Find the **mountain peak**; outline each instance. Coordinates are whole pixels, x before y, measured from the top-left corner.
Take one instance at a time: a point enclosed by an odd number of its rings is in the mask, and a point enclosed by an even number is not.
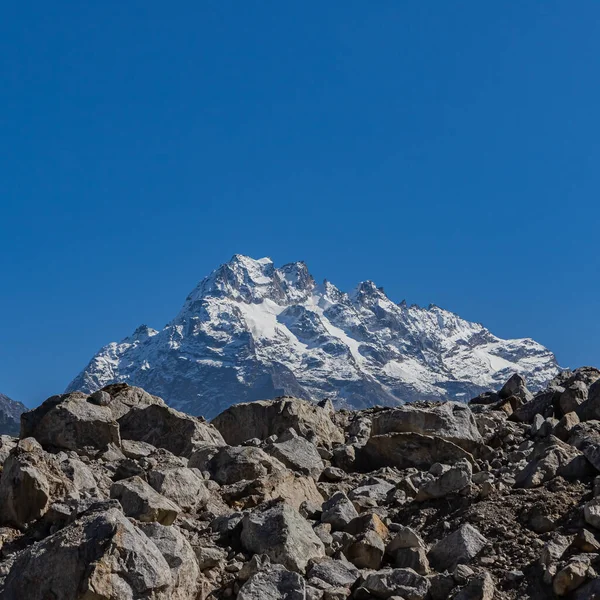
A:
[[[292,262],[276,268],[271,258],[254,259],[238,253],[201,281],[191,293],[178,316],[159,333],[144,325],[121,343],[107,344],[70,385],[68,390],[81,389],[90,392],[116,380],[138,385],[162,397],[177,408],[210,417],[232,403],[288,395],[318,400],[330,396],[338,406],[390,405],[413,400],[465,399],[501,385],[515,372],[526,375],[533,390],[542,386],[560,371],[553,354],[531,340],[502,340],[481,326],[435,306],[428,309],[391,302],[382,288],[369,280],[361,282],[349,296],[326,280],[317,286],[304,261]]]

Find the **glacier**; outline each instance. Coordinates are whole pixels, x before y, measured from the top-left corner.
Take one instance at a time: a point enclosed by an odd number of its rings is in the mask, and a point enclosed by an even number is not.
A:
[[[530,338],[506,340],[496,337],[481,324],[466,321],[455,314],[433,305],[426,308],[391,301],[372,281],[363,281],[350,293],[343,292],[327,281],[317,284],[302,261],[276,268],[271,259],[236,255],[201,281],[188,297],[178,315],[161,331],[142,325],[122,341],[105,345],[68,386],[67,391],[81,390],[90,393],[110,383],[123,382],[142,387],[180,410],[210,418],[234,403],[289,395],[312,400],[331,399],[337,407],[360,408],[379,404],[388,406],[419,400],[447,400],[464,401],[486,390],[499,388],[515,371],[525,376],[531,389],[539,389],[561,371],[552,352]]]

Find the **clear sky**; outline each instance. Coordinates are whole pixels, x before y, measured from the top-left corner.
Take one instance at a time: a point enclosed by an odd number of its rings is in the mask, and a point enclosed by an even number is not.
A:
[[[202,2],[47,2],[25,1],[4,4],[0,33],[0,391],[31,406],[62,390],[101,345],[127,336],[141,322],[159,328],[174,316],[195,283],[235,253],[272,257],[276,264],[304,259],[317,279],[326,278],[347,291],[360,280],[372,279],[396,301],[438,305],[484,324],[501,337],[533,337],[553,350],[562,365],[600,364],[599,280],[600,94],[600,5],[597,1],[421,2],[414,1]]]

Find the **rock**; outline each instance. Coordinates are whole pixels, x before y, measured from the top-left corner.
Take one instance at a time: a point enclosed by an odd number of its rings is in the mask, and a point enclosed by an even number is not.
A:
[[[521,422],[530,423],[537,413],[544,418],[552,416],[555,403],[558,403],[558,399],[565,389],[557,385],[556,387],[551,387],[539,393],[530,401],[517,408],[511,416],[511,419]]]
[[[407,548],[400,548],[395,551],[395,566],[398,568],[410,568],[421,575],[428,575],[430,571],[429,563],[425,549],[420,547],[411,547]]]
[[[162,404],[151,404],[143,407],[135,406],[119,418],[118,422],[120,427],[121,437],[125,439],[145,442],[159,448],[164,448],[178,456],[190,457],[196,447],[207,443],[219,446],[225,444],[221,434],[211,425],[196,418],[177,411]]]
[[[33,438],[27,438],[20,441],[4,463],[0,480],[0,523],[10,525],[19,528],[23,528],[33,521],[37,520],[47,512],[51,502],[66,498],[79,498],[79,493],[61,470],[59,461],[56,457],[45,452]]]
[[[328,410],[313,403],[295,398],[285,397],[270,401],[261,401],[237,404],[230,407],[213,419],[212,423],[221,433],[228,444],[238,445],[251,438],[257,438],[264,440],[273,435],[278,436],[292,427],[299,435],[319,445],[330,447],[335,444],[344,442],[344,436],[342,432],[331,420]]]
[[[365,446],[360,450],[357,460],[362,470],[370,470],[383,467],[395,467],[399,469],[404,469],[414,467],[427,470],[433,464],[438,462],[449,464],[465,459],[472,463],[473,459],[472,455],[460,447],[453,443],[436,436],[423,435],[416,433],[391,433],[371,437]]]
[[[583,404],[588,398],[588,386],[582,381],[576,381],[567,387],[566,387],[564,392],[559,396],[559,405],[563,414],[567,414],[578,410],[581,404]]]
[[[140,387],[132,386],[125,383],[118,383],[105,386],[99,391],[91,395],[88,400],[95,404],[105,405],[109,407],[115,420],[118,420],[133,408],[144,408],[151,405],[167,406],[161,398],[150,394]],[[102,395],[103,401],[98,401],[99,395]]]
[[[18,442],[18,438],[14,438],[8,435],[0,435],[0,465],[3,465],[5,461],[10,453],[16,446]]]
[[[569,437],[573,429],[576,425],[580,423],[580,419],[575,412],[570,412],[565,414],[559,421],[554,428],[553,432],[552,432],[554,436],[563,441],[566,441]]]
[[[585,582],[589,568],[589,565],[581,561],[574,561],[569,563],[556,574],[553,580],[553,591],[558,596],[564,596],[571,593]]]
[[[424,600],[428,593],[430,586],[429,580],[410,569],[388,569],[367,575],[366,579],[363,585],[366,590],[376,598],[390,599],[394,596],[400,596],[407,600]]]
[[[396,489],[394,485],[380,478],[375,477],[371,477],[365,482],[349,491],[348,496],[351,500],[355,501],[364,498],[368,498],[372,500],[377,504],[384,504],[387,502],[388,498]]]
[[[578,415],[582,421],[593,420],[600,420],[600,378],[589,386],[587,399],[579,404],[576,409]]]
[[[203,480],[199,474],[193,470],[185,467],[177,467],[175,468],[162,468],[154,469],[148,472],[148,482],[154,490],[177,505],[184,510],[193,510],[200,506],[205,505],[211,495],[206,487]]]
[[[459,564],[469,563],[486,545],[488,541],[476,528],[469,524],[464,524],[458,529],[435,544],[428,554],[429,561],[434,568],[439,571],[452,570]]]
[[[215,480],[221,484],[229,484],[244,480],[253,480],[277,471],[285,471],[285,466],[277,459],[269,455],[259,448],[243,446],[224,446],[218,451],[210,462],[210,470]]]
[[[358,536],[356,540],[349,545],[346,551],[347,557],[358,569],[369,569],[376,570],[380,568],[385,549],[385,545],[383,540],[375,531],[368,531]]]
[[[454,600],[494,600],[496,589],[492,577],[487,572],[482,575],[473,579],[455,596]]]
[[[538,486],[558,475],[568,478],[576,479],[585,475],[585,462],[581,460],[582,456],[578,450],[554,437],[551,436],[536,446],[530,461],[516,476],[516,487],[528,488]]]
[[[584,505],[584,517],[586,522],[590,525],[597,529],[600,529],[600,497],[596,497],[591,500]]]
[[[237,600],[306,600],[306,588],[304,579],[296,573],[289,571],[278,565],[274,565],[266,571],[261,571],[252,576],[241,588],[237,596]]]
[[[34,437],[44,448],[72,450],[80,454],[96,455],[108,449],[111,444],[120,445],[120,438],[119,427],[110,409],[105,406],[99,406],[88,401],[87,395],[78,392],[51,397],[36,409],[24,413],[21,417],[21,438]]]
[[[293,429],[287,434],[285,439],[279,439],[276,443],[266,446],[264,450],[280,461],[289,468],[300,473],[311,476],[317,480],[324,468],[323,462],[314,444],[301,437],[300,438]]]
[[[539,560],[541,566],[548,567],[562,558],[563,555],[568,548],[571,542],[570,538],[561,535],[560,534],[547,542],[542,550]]]
[[[6,578],[1,594],[3,598],[35,600],[69,600],[77,598],[122,599],[140,600],[144,599],[167,600],[172,598],[173,585],[171,571],[165,559],[154,543],[116,509],[112,509],[105,512],[91,514],[87,516],[18,554]]]
[[[243,517],[242,526],[241,541],[244,548],[252,553],[265,552],[273,562],[281,564],[290,570],[304,573],[308,562],[312,559],[317,559],[325,556],[325,548],[308,523],[297,511],[285,504],[279,503],[272,507],[249,514]]]
[[[573,546],[583,552],[591,553],[595,553],[600,551],[600,543],[596,539],[593,533],[585,529],[581,529],[577,534],[572,544]]]
[[[163,526],[158,523],[141,523],[139,527],[158,549],[165,559],[171,571],[172,587],[170,600],[196,600],[200,572],[194,551],[183,535],[174,527]]]
[[[460,491],[471,483],[472,475],[472,467],[470,462],[462,458],[452,467],[433,480],[427,482],[420,488],[416,497],[417,502],[433,498],[441,498],[451,493]]]
[[[140,521],[147,522],[155,521],[163,525],[171,525],[181,510],[177,505],[158,493],[148,484],[148,483],[136,476],[129,479],[118,481],[111,486],[110,493],[111,498],[119,500],[125,514]]]
[[[386,552],[393,556],[398,549],[411,548],[420,548],[425,549],[426,547],[424,542],[420,535],[410,527],[405,526],[401,526],[396,532],[394,538],[389,543],[386,549]]]
[[[358,513],[349,498],[342,492],[336,492],[332,497],[323,504],[321,520],[324,523],[329,523],[334,530],[342,530],[354,519],[358,517]]]
[[[334,587],[349,587],[353,585],[360,574],[353,565],[344,561],[327,558],[321,560],[314,562],[308,571],[307,577],[310,583],[310,578],[316,578]]]
[[[524,402],[528,402],[533,399],[533,395],[527,388],[525,378],[517,372],[509,378],[509,379],[500,390],[498,393],[499,399],[506,399],[512,396],[519,398]]]
[[[449,442],[453,443],[469,452],[477,450],[483,442],[474,417],[468,406],[462,403],[446,402],[430,406],[423,406],[416,404],[406,404],[400,407],[382,411],[375,415],[372,420],[372,437],[391,433],[412,433],[435,436]]]

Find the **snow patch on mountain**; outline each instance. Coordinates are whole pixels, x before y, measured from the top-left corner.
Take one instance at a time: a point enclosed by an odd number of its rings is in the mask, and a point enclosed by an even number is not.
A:
[[[160,331],[144,326],[120,342],[112,342],[100,350],[67,389],[91,392],[117,380],[141,386],[182,410],[211,417],[233,403],[288,394],[315,400],[329,397],[339,406],[363,407],[375,404],[390,405],[422,399],[465,400],[485,390],[499,387],[514,371],[525,375],[533,390],[542,386],[560,370],[552,353],[532,339],[501,340],[483,327],[433,305],[427,308],[395,303],[371,281],[362,282],[349,295],[327,281],[317,285],[303,262],[291,263],[277,269],[270,258],[256,259],[236,254],[231,260],[214,271],[191,292],[176,318]]]

